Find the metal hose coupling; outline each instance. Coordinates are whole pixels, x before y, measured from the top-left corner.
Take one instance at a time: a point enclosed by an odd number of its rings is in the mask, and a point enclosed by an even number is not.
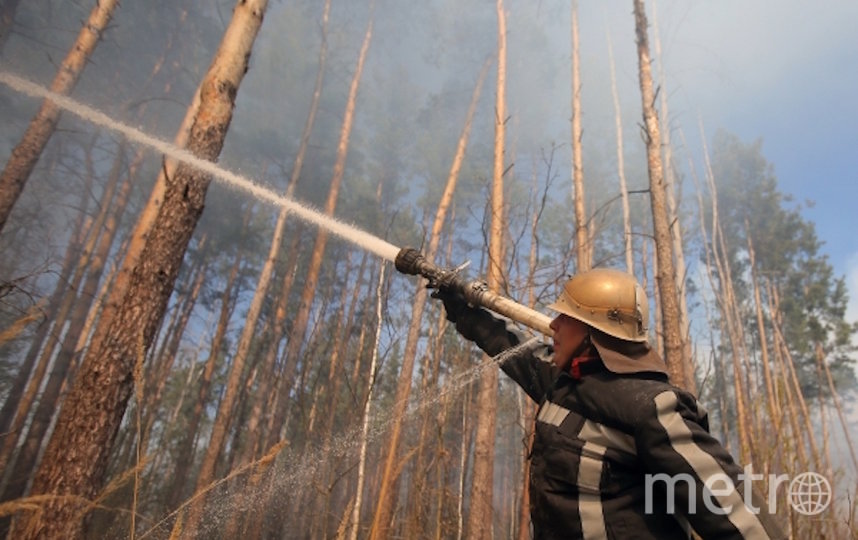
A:
[[[441,268],[428,261],[421,252],[413,248],[401,248],[394,262],[397,270],[402,273],[410,275],[419,275],[425,277],[429,282],[426,287],[453,291],[465,294],[466,283],[458,274],[467,264],[462,265],[454,269],[447,269]]]
[[[415,249],[406,247],[401,249],[394,261],[395,267],[399,272],[409,275],[420,275],[427,279],[429,288],[453,291],[462,294],[469,303],[487,308],[549,336],[553,333],[549,327],[550,317],[489,290],[485,282],[478,280],[468,282],[461,277],[460,272],[467,264],[454,269],[444,269],[437,266],[427,260],[422,253]]]

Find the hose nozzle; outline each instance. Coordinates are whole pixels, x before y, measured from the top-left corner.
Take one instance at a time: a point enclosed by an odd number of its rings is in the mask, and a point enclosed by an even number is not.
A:
[[[470,263],[468,262],[454,269],[443,269],[428,261],[420,251],[407,247],[400,250],[394,262],[396,269],[402,273],[410,275],[420,275],[429,280],[428,288],[451,290],[464,294],[466,283],[460,278],[459,272]]]
[[[443,269],[428,261],[421,252],[413,248],[401,248],[394,261],[395,267],[399,272],[409,275],[420,275],[427,279],[429,288],[453,291],[462,294],[469,303],[482,306],[508,317],[546,335],[551,335],[553,331],[549,328],[550,318],[545,315],[490,291],[484,282],[478,280],[467,282],[460,276],[460,272],[468,263],[454,269]]]

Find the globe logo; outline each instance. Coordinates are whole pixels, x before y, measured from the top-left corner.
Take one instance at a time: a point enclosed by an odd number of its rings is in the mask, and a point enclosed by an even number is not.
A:
[[[832,498],[832,491],[829,481],[823,476],[814,472],[805,472],[796,476],[789,484],[788,496],[792,508],[798,513],[809,516],[819,515],[830,505]]]

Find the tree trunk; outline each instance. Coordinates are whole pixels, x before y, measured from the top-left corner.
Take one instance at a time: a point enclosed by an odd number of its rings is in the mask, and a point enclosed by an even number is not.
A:
[[[474,445],[474,466],[470,494],[470,508],[466,530],[469,539],[490,540],[493,536],[493,489],[494,449],[496,422],[498,369],[490,368],[483,371],[480,378],[476,409],[476,431]],[[487,285],[491,291],[503,290],[504,184],[503,179],[504,163],[506,107],[505,96],[506,74],[506,14],[502,0],[497,0],[498,34],[498,63],[494,150],[493,177],[491,197],[491,216]],[[483,362],[489,358],[484,354]]]
[[[15,16],[20,0],[5,0],[0,7],[0,53],[4,48],[6,43],[12,32]]]
[[[178,312],[178,317],[162,358],[159,358],[157,368],[153,369],[152,378],[153,389],[149,389],[145,400],[141,405],[145,420],[139,445],[145,451],[148,447],[149,438],[156,419],[160,417],[159,410],[164,389],[171,374],[178,353],[181,340],[192,314],[207,273],[207,263],[202,259],[199,264],[194,266],[189,279],[194,279]],[[200,258],[206,257],[203,252]],[[201,241],[200,250],[203,246]]]
[[[43,512],[35,515],[30,520],[18,519],[13,534],[20,538],[80,537],[82,533],[82,517],[100,489],[109,454],[132,390],[134,365],[139,342],[148,347],[162,318],[186,248],[203,209],[206,192],[211,178],[195,169],[182,164],[168,183],[163,203],[141,254],[140,263],[132,270],[128,291],[105,335],[107,339],[89,350],[60,414],[56,429],[34,481],[32,493],[60,496],[42,507]],[[237,5],[218,52],[201,86],[201,104],[191,131],[189,149],[200,158],[214,160],[219,155],[232,115],[236,94],[248,66],[249,56],[267,4],[266,0],[242,0]]]
[[[91,196],[88,183],[82,191],[79,206],[82,210],[75,222],[54,291],[49,298],[47,304],[47,311],[32,339],[27,355],[21,365],[0,412],[0,433],[8,434],[3,439],[8,439],[21,429],[24,420],[29,413],[29,404],[25,404],[22,400],[43,344],[57,317],[59,307],[68,287],[90,228],[92,220],[85,214]],[[5,470],[5,464],[8,457],[4,449],[0,454],[0,470]],[[43,375],[37,373],[35,377],[40,383]],[[22,415],[20,421],[15,421],[16,414]]]
[[[682,348],[684,375],[687,390],[696,394],[697,390],[690,332],[690,328],[685,281],[687,271],[684,254],[682,226],[676,199],[677,186],[671,139],[670,120],[667,98],[668,94],[661,53],[661,45],[657,19],[657,9],[654,1],[653,6],[653,24],[655,55],[660,88],[661,112],[661,123],[669,128],[664,130],[662,139],[664,151],[665,190],[670,227],[673,244],[673,254],[675,258],[675,280],[678,297],[680,336]]]
[[[518,517],[518,529],[516,539],[521,540],[530,540],[530,455],[535,435],[537,404],[533,402],[519,389],[518,393],[520,417],[524,434],[520,460],[521,466],[521,486]],[[535,279],[539,259],[538,246],[538,230],[543,208],[536,205],[531,220],[531,234],[530,243],[531,247],[528,259],[528,273],[525,287],[528,293],[528,305],[535,306],[536,300],[534,293]]]
[[[41,416],[35,419],[36,430],[28,429],[26,435],[21,431],[36,400],[39,389],[47,383],[50,392],[58,377],[65,378],[65,367],[54,362],[54,354],[60,342],[78,296],[78,290],[85,275],[116,185],[115,177],[108,185],[103,195],[101,209],[96,217],[86,216],[82,231],[84,235],[82,246],[72,273],[67,282],[62,283],[62,294],[58,300],[58,305],[52,313],[52,325],[25,390],[17,404],[10,431],[18,436],[5,438],[0,453],[0,469],[6,470],[15,447],[19,440],[32,439],[23,448],[9,474],[9,481],[4,490],[0,501],[8,501],[21,496],[32,474],[42,437],[47,429],[53,409],[44,410],[43,399],[35,409]],[[92,152],[98,137],[95,133],[86,149],[87,178],[84,189],[89,192],[95,175],[92,159]],[[53,367],[46,383],[45,376],[53,363]],[[37,435],[37,440],[33,441],[30,434]]]
[[[330,335],[343,337],[336,343],[332,343],[332,348],[323,353],[329,358],[327,377],[323,378],[320,371],[317,387],[312,393],[313,404],[311,410],[320,412],[311,416],[306,435],[306,440],[321,440],[321,455],[330,456],[330,442],[336,410],[337,378],[341,368],[341,347],[347,343],[349,334],[343,331],[348,324],[347,319],[351,314],[347,311],[348,293],[360,289],[357,281],[354,289],[345,285],[340,285],[340,295],[337,303],[339,307],[334,317],[336,321]],[[323,488],[316,491],[314,496],[308,496],[309,502],[301,507],[310,510],[311,515],[322,517],[312,520],[309,538],[316,538],[321,530],[321,537],[327,538],[328,512],[331,493],[328,477],[332,464],[326,460],[316,468],[313,482]],[[352,275],[353,271],[351,258],[352,252],[346,254],[344,271],[335,273],[347,276]],[[315,417],[321,418],[316,429]],[[327,404],[320,403],[327,397]]]
[[[46,100],[30,123],[22,139],[13,150],[10,158],[0,176],[0,231],[2,231],[13,208],[49,139],[52,135],[60,118],[60,108],[50,101]],[[76,84],[88,60],[99,40],[102,32],[109,22],[115,9],[119,4],[118,0],[97,0],[95,5],[72,46],[63,61],[49,89],[57,94],[68,95]]]
[[[316,237],[298,309],[291,329],[285,357],[285,366],[281,382],[287,390],[292,382],[300,351],[304,343],[307,326],[328,236],[328,231],[320,227]],[[373,24],[370,19],[360,51],[355,71],[351,82],[337,150],[337,155],[324,211],[326,215],[333,216],[336,206],[344,171],[356,106],[357,94],[364,65],[372,36]],[[288,390],[280,392],[281,397],[276,406],[274,430],[279,430],[285,420],[286,400],[288,396]]]
[[[779,387],[778,397],[780,401],[778,405],[783,412],[783,421],[789,426],[789,430],[783,428],[778,435],[778,441],[783,447],[784,461],[783,466],[789,470],[807,471],[809,466],[804,438],[807,434],[799,426],[800,413],[789,376],[788,360],[786,356],[786,348],[781,345],[782,337],[779,330],[779,315],[776,311],[776,303],[773,283],[766,279],[766,293],[765,297],[768,303],[767,307],[770,315],[772,331],[772,354],[778,377],[772,382]]]
[[[838,415],[849,450],[849,453],[854,471],[858,472],[858,454],[850,436],[849,423],[845,415],[829,368],[824,359],[825,354],[821,343],[816,343],[816,355],[817,361],[822,367],[826,376],[828,387]]]
[[[632,241],[629,197],[625,174],[621,110],[616,82],[615,64],[614,60],[612,42],[608,33],[608,50],[612,95],[615,114],[615,125],[617,136],[617,168],[620,185],[623,217],[624,243],[624,252],[627,272],[634,274],[634,267]]]
[[[635,23],[644,127],[643,135],[647,148],[647,155],[651,204],[658,270],[655,277],[661,297],[662,324],[665,341],[665,359],[671,381],[682,388],[689,388],[688,382],[685,378],[678,300],[676,287],[671,234],[667,211],[666,190],[661,154],[661,139],[658,117],[656,112],[647,33],[647,21],[642,0],[634,0]]]
[[[323,10],[321,26],[321,37],[314,90],[298,149],[285,195],[288,199],[292,197],[303,169],[304,161],[315,122],[315,118],[319,105],[327,58],[327,35],[331,0],[326,0]],[[291,269],[286,271],[275,311],[272,326],[272,342],[268,346],[263,365],[273,367],[276,359],[287,313],[287,305],[298,264],[298,249],[301,230],[293,231],[293,238],[285,260],[291,261]],[[279,212],[267,261],[275,262],[278,256],[288,213],[285,208]],[[254,406],[254,412],[251,416],[258,415],[266,397],[264,393],[260,393],[260,398]],[[268,433],[266,448],[276,444],[278,437],[273,433]],[[265,295],[269,287],[270,275],[265,284]],[[259,443],[265,444],[264,434],[260,434]],[[281,377],[280,384],[285,384]],[[272,371],[271,377],[276,376]],[[270,417],[276,418],[276,414]]]
[[[274,272],[274,267],[280,252],[288,211],[284,208],[279,212],[272,237],[268,255],[261,271],[235,354],[234,365],[239,364],[243,366],[249,352],[263,304],[268,295],[270,282]],[[299,149],[294,162],[291,176],[285,194],[288,199],[292,197],[302,170],[304,159],[314,124],[321,93],[327,55],[327,30],[331,0],[326,0],[322,16],[321,41],[317,72],[312,100],[302,133]],[[247,433],[254,436],[261,419],[262,407],[267,399],[269,379],[264,375],[260,383],[260,388],[251,410]],[[254,444],[247,444],[244,450],[238,458],[237,466],[242,466],[250,460],[254,453]],[[263,363],[263,374],[268,370],[273,371],[274,354]],[[233,520],[229,527],[238,527],[237,521]],[[229,414],[228,408],[223,414]],[[219,408],[218,415],[222,414]],[[198,479],[198,487],[201,485]]]
[[[350,540],[357,540],[360,522],[360,513],[363,495],[369,433],[370,413],[378,361],[379,346],[383,319],[382,309],[383,303],[383,293],[386,267],[383,263],[380,268],[376,290],[376,328],[367,383],[366,397],[363,403],[362,412],[362,428],[360,439],[357,478],[357,484],[355,490],[355,503],[351,519]]]
[[[238,345],[232,360],[223,396],[218,406],[212,429],[196,481],[195,493],[200,493],[215,480],[215,465],[225,446],[232,414],[239,400],[243,377],[245,377],[245,366],[252,339],[255,335],[256,325],[262,305],[262,296],[255,294],[250,306]],[[204,508],[205,498],[201,497],[187,509],[183,534],[187,537],[193,537]],[[260,279],[265,282],[262,287],[267,289],[267,285],[273,265],[274,259],[267,259],[263,269],[263,275]],[[245,226],[249,223],[251,210],[248,210]],[[241,260],[240,247],[235,260]],[[212,351],[216,355],[218,351]]]
[[[401,428],[411,389],[414,362],[416,354],[422,318],[427,298],[427,291],[421,280],[416,287],[410,323],[403,354],[403,360],[399,375],[387,446],[387,451],[370,539],[379,540],[389,537],[387,528],[391,520],[396,492],[396,465],[399,461],[398,451]],[[436,210],[428,247],[424,255],[428,261],[434,262],[440,241],[440,236],[457,183],[466,150],[473,118],[483,82],[490,64],[488,59],[484,64],[476,84],[445,187]]]
[[[124,256],[108,296],[103,303],[103,308],[90,343],[90,349],[98,349],[104,346],[103,342],[109,338],[107,332],[127,293],[133,271],[140,261],[141,254],[163,203],[168,184],[176,175],[178,163],[174,160],[165,156],[157,178],[145,206],[139,215],[133,230],[127,240],[127,247],[124,251]],[[196,118],[200,111],[202,81],[193,96],[192,101],[173,140],[174,145],[181,148],[186,148]],[[142,161],[144,150],[140,149],[133,160],[138,166]]]
[[[460,455],[457,483],[457,498],[456,514],[457,518],[456,533],[457,540],[461,540],[464,536],[465,532],[465,517],[464,513],[465,495],[465,481],[467,474],[468,457],[474,430],[473,424],[470,422],[473,408],[471,390],[471,385],[466,390],[465,395],[462,400],[462,415]]]
[[[750,226],[746,218],[744,225],[747,239],[750,275],[753,287],[756,318],[758,331],[760,337],[759,348],[766,392],[766,405],[770,420],[773,424],[775,434],[779,433],[782,420],[782,416],[780,411],[771,373],[768,340],[764,319],[762,297],[757,274],[754,245],[751,235]]]
[[[816,442],[813,422],[796,373],[794,360],[781,330],[782,326],[779,293],[777,287],[772,287],[771,291],[772,301],[771,311],[773,320],[772,324],[776,336],[779,341],[786,367],[783,375],[788,378],[786,382],[787,386],[791,385],[794,392],[795,400],[798,404],[800,414],[795,416],[804,422],[804,437],[806,437],[810,447],[813,464],[817,470],[822,470],[819,450]],[[797,443],[801,445],[803,450],[802,434],[797,432],[795,435]]]
[[[53,361],[53,367],[43,390],[22,446],[13,468],[14,475],[4,490],[2,500],[7,502],[23,495],[28,481],[33,473],[44,438],[48,431],[61,396],[61,390],[66,386],[71,376],[74,347],[83,327],[92,299],[96,292],[108,251],[113,239],[113,231],[103,228],[108,217],[112,199],[118,183],[124,152],[124,144],[120,144],[100,205],[100,211],[92,226],[89,238],[73,281],[73,288],[67,292],[68,319],[69,323],[58,352]],[[43,353],[43,362],[48,362],[59,339],[59,330],[65,321],[57,317],[54,333],[49,341],[50,345]],[[76,286],[86,274],[79,295],[76,291]],[[64,310],[62,317],[66,319]]]
[[[209,355],[204,367],[197,391],[197,397],[181,442],[178,446],[178,454],[174,469],[172,487],[168,493],[168,508],[176,508],[185,495],[187,481],[193,459],[194,448],[204,410],[207,404],[212,380],[220,357],[220,353],[225,339],[229,321],[235,307],[233,290],[242,261],[241,250],[236,253],[221,296],[221,307],[217,326],[209,350]]]
[[[744,354],[742,325],[737,320],[738,311],[736,299],[733,293],[732,277],[726,255],[718,208],[717,188],[709,159],[709,153],[704,138],[703,147],[706,179],[710,194],[712,208],[711,237],[710,247],[707,251],[707,260],[711,256],[711,265],[717,270],[717,285],[715,278],[709,273],[710,285],[715,292],[720,311],[724,320],[724,324],[731,349],[735,396],[734,394],[740,456],[741,463],[750,463],[753,455],[747,394],[742,375],[741,358]],[[705,224],[702,228],[705,240]]]
[[[578,5],[577,0],[573,0],[571,8],[572,73],[572,98],[571,103],[572,109],[571,130],[573,201],[575,226],[576,272],[585,271],[591,269],[591,261],[592,247],[588,230],[588,225],[584,187],[582,149],[581,92],[579,50],[578,19]]]
[[[730,445],[729,430],[727,386],[724,366],[719,357],[715,356],[716,347],[714,333],[714,328],[710,328],[710,348],[712,352],[715,373],[716,377],[715,385],[715,392],[718,397],[722,438],[722,442],[729,451]],[[692,165],[691,169],[697,191],[698,211],[700,222],[699,230],[702,237],[702,245],[708,246],[704,251],[705,263],[704,267],[710,288],[714,291],[716,290],[715,279],[713,273],[713,250],[708,234],[704,217],[705,213],[703,198],[703,189]],[[724,320],[722,316],[721,321],[721,334],[724,335]],[[711,324],[713,317],[709,316],[709,312],[707,308],[707,319]],[[717,204],[713,203],[713,211],[717,216]]]

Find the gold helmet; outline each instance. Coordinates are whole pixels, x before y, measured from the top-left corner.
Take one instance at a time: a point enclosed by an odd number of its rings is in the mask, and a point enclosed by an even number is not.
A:
[[[608,269],[593,269],[574,276],[566,282],[558,299],[547,308],[567,315],[612,336],[623,340],[646,343],[649,317],[649,309],[647,297],[643,289],[632,275],[623,271]]]

